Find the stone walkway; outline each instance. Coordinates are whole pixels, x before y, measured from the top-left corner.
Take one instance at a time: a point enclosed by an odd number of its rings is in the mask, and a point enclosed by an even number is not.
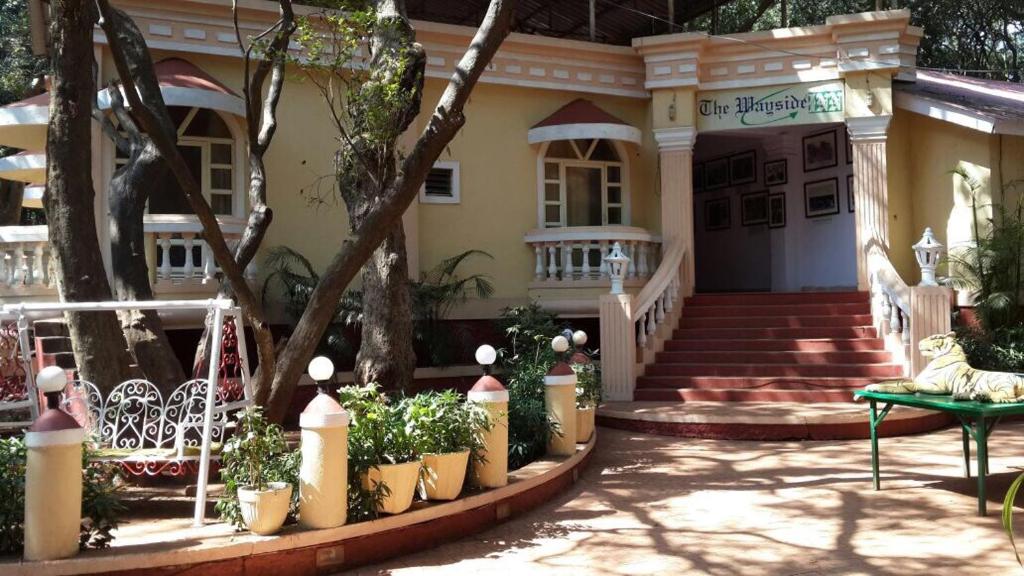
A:
[[[961,478],[960,431],[953,428],[925,435],[881,440],[883,491],[871,491],[869,441],[787,442],[733,442],[659,437],[602,428],[593,460],[574,489],[542,507],[474,537],[355,572],[359,574],[477,574],[527,576],[549,574],[637,575],[641,574],[788,575],[1021,574],[999,522],[1000,502],[1007,486],[1024,466],[1024,423],[1012,423],[995,430],[992,440],[989,517],[976,517],[975,482]]]

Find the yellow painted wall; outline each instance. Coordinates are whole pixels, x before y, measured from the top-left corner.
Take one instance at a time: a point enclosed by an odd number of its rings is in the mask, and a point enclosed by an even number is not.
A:
[[[920,273],[910,248],[920,236],[921,230],[915,230],[912,166],[910,121],[912,114],[899,109],[894,115],[889,128],[887,143],[887,179],[889,198],[890,258],[900,275],[908,282],[915,281]]]

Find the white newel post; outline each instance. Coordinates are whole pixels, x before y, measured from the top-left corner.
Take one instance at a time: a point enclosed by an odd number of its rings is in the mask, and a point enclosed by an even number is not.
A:
[[[612,284],[610,293],[601,295],[599,301],[600,334],[601,340],[601,368],[602,386],[604,398],[611,401],[632,401],[636,378],[636,339],[632,314],[633,295],[625,294],[622,285],[628,262],[617,242],[609,254],[604,259]]]
[[[696,127],[683,127],[654,129],[654,136],[659,148],[662,229],[663,245],[668,246],[675,237],[681,237],[685,253],[694,254],[694,224],[692,174],[693,147],[697,136]],[[692,256],[682,265],[682,291],[684,297],[693,295],[695,275]]]
[[[867,253],[872,250],[880,250],[887,255],[890,247],[886,156],[887,144],[887,132],[891,119],[890,115],[846,118],[846,123],[853,153],[853,161],[857,258],[858,290],[865,291],[870,290],[870,274]]]
[[[914,377],[920,373],[929,360],[921,354],[917,347],[918,341],[935,334],[945,334],[951,331],[951,310],[953,302],[953,294],[949,288],[937,284],[935,276],[935,270],[941,258],[944,246],[936,240],[930,228],[926,228],[921,240],[913,246],[915,257],[921,269],[921,283],[917,286],[911,287],[911,314],[909,342],[911,348],[910,355],[910,376]]]
[[[333,392],[331,384],[335,374],[334,365],[328,358],[321,356],[310,361],[308,372],[319,385],[318,393],[300,415],[301,441],[301,462],[299,474],[299,524],[305,527],[318,529],[338,527],[345,524],[347,515],[348,455],[348,437],[349,415],[332,396]]]

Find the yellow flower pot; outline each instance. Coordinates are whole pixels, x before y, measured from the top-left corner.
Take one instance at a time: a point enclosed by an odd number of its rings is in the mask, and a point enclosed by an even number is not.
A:
[[[292,493],[292,485],[282,482],[270,482],[267,490],[255,490],[248,488],[238,488],[238,498],[242,517],[246,525],[251,532],[261,535],[270,535],[279,531],[285,520],[288,512]]]
[[[595,428],[595,423],[596,407],[587,407],[585,408],[577,408],[576,413],[576,443],[586,443],[594,432]]]
[[[421,460],[399,464],[387,464],[372,468],[362,477],[363,489],[370,490],[379,483],[387,486],[389,494],[384,497],[378,507],[379,512],[391,514],[398,514],[407,510],[410,506],[418,483],[420,469],[422,465]]]
[[[424,470],[419,483],[419,490],[421,498],[429,500],[453,500],[458,497],[462,490],[467,468],[469,456],[469,449],[461,452],[438,454],[425,454],[423,458]]]

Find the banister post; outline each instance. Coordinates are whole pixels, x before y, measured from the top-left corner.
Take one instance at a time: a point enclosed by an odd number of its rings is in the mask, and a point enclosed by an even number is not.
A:
[[[599,315],[601,342],[601,369],[603,394],[606,399],[614,401],[625,401],[632,400],[636,377],[636,346],[634,322],[632,315],[633,295],[624,293],[623,282],[629,260],[622,252],[620,243],[616,242],[611,251],[603,260],[606,264],[611,281],[610,293],[601,295],[599,299]]]
[[[938,285],[935,278],[935,269],[941,258],[944,246],[936,240],[930,228],[926,228],[921,240],[912,247],[921,272],[921,283],[910,288],[910,306],[911,310],[910,329],[910,376],[914,377],[920,373],[929,360],[921,354],[917,347],[918,341],[935,334],[945,334],[951,331],[953,295],[950,288]]]

